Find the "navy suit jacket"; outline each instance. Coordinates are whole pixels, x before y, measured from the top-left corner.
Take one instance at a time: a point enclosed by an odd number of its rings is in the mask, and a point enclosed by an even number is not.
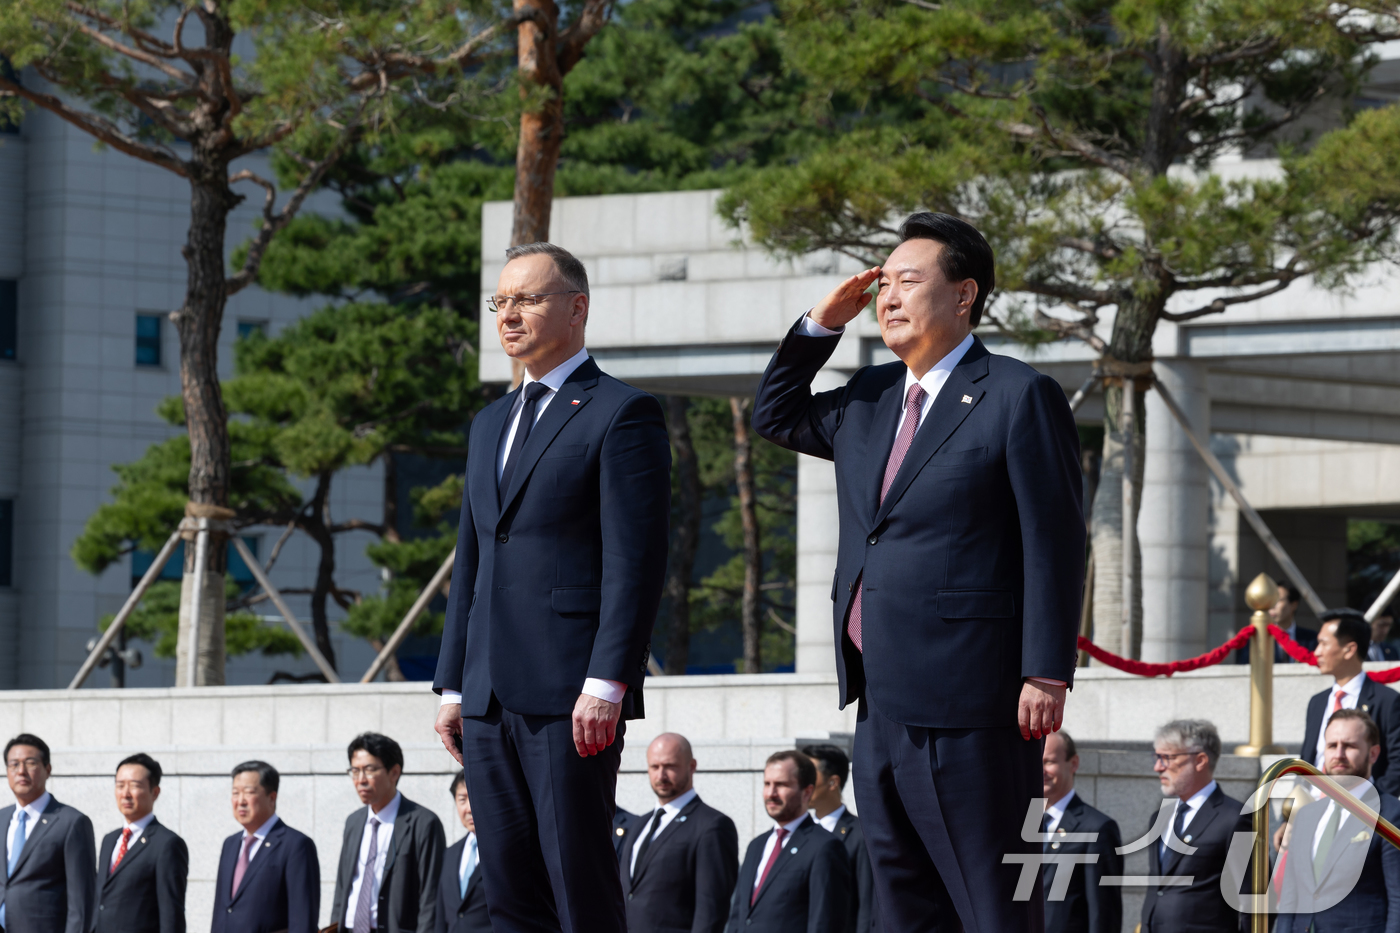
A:
[[[1075,833],[1095,833],[1098,840],[1089,843],[1058,840],[1042,844],[1045,855],[1098,855],[1096,862],[1074,865],[1056,864],[1043,867],[1045,903],[1045,933],[1120,933],[1122,926],[1122,887],[1101,884],[1102,878],[1123,875],[1123,857],[1115,851],[1122,844],[1118,823],[1088,804],[1077,792],[1067,806],[1054,835],[1060,838]],[[1071,872],[1064,898],[1055,902],[1049,896],[1054,879],[1060,871]]]
[[[868,933],[879,930],[873,883],[873,872],[869,855],[858,818],[848,808],[839,819],[833,834],[842,840],[848,856],[851,873],[849,924],[847,928],[852,933]]]
[[[665,575],[670,504],[670,447],[661,407],[656,398],[602,373],[590,357],[571,374],[532,429],[507,489],[498,489],[496,465],[499,446],[520,390],[513,391],[478,414],[472,422],[458,541],[434,690],[460,690],[463,716],[486,716],[493,693],[506,710],[523,715],[564,716],[572,713],[586,677],[626,683],[623,718],[643,717],[642,687]]]
[[[1381,752],[1372,769],[1371,780],[1382,794],[1393,796],[1400,795],[1400,767],[1390,768],[1390,752],[1395,749],[1400,755],[1400,692],[1366,677],[1359,694],[1357,708],[1369,714],[1376,723],[1381,737]],[[1330,687],[1310,697],[1307,713],[1305,733],[1299,757],[1310,763],[1314,763],[1318,738],[1324,713],[1333,691]]]
[[[446,850],[443,856],[436,896],[435,933],[491,933],[492,927],[488,913],[482,879],[483,874],[479,865],[469,880],[465,898],[460,891],[460,873],[462,854],[468,837],[464,837]]]
[[[754,884],[762,867],[764,847],[773,830],[758,836],[749,845],[735,885],[726,933],[844,933],[849,923],[850,868],[845,848],[840,838],[826,831],[809,816],[784,842],[783,848],[752,904]]]
[[[1318,882],[1310,852],[1318,824],[1327,808],[1326,799],[1301,809],[1294,823],[1275,933],[1304,933],[1311,923],[1314,933],[1400,933],[1400,851],[1352,816],[1342,823],[1324,862],[1324,871]],[[1340,885],[1343,890],[1354,882],[1341,901],[1316,912],[1307,912],[1315,896],[1326,897],[1330,884]],[[1400,819],[1400,801],[1388,794],[1380,794],[1379,813],[1393,824]],[[1336,889],[1332,900],[1342,891]]]
[[[1141,917],[1141,933],[1234,933],[1248,929],[1248,919],[1226,902],[1221,893],[1221,879],[1226,870],[1228,852],[1235,833],[1252,833],[1252,817],[1241,814],[1243,803],[1229,797],[1217,786],[1188,824],[1183,841],[1197,850],[1189,855],[1169,850],[1165,869],[1160,859],[1160,836],[1149,845],[1149,876],[1191,876],[1190,885],[1160,885],[1151,882],[1146,888]],[[1248,876],[1247,867],[1244,876],[1230,881],[1237,891]],[[1157,820],[1155,812],[1149,829]]]
[[[217,876],[211,933],[315,933],[318,929],[320,894],[319,862],[314,842],[279,819],[268,833],[265,841],[252,858],[236,896],[229,897],[243,833],[236,833],[224,840]]]
[[[633,828],[620,852],[620,874],[626,899],[628,933],[722,933],[727,923],[738,866],[738,835],[732,819],[701,801],[698,795],[686,805],[638,859],[635,874],[631,870],[633,853],[650,822],[651,814],[634,818]]]
[[[1014,727],[1024,678],[1034,676],[1073,682],[1085,560],[1085,531],[1077,428],[1063,391],[1055,381],[1010,358],[991,354],[977,338],[952,372],[928,412],[883,503],[879,500],[883,475],[902,415],[906,366],[900,362],[862,368],[842,388],[813,395],[809,385],[836,348],[839,337],[807,337],[794,329],[783,339],[758,388],[752,424],[759,434],[791,450],[835,461],[840,534],[833,589],[836,656],[842,706],[863,696],[896,723],[931,728]],[[846,618],[858,584],[863,583],[863,656],[844,635]]]
[[[4,866],[8,864],[8,827],[15,810],[14,804],[0,810],[0,884],[0,894],[5,904],[7,926],[6,933],[89,933],[95,909],[94,833],[91,821],[85,814],[51,797],[38,824],[29,826],[27,838],[12,876],[4,878]]]
[[[122,829],[114,830],[105,836],[98,854],[96,885],[98,902],[94,933],[186,933],[185,904],[189,859],[185,840],[153,818],[142,833],[129,841],[127,853],[114,872],[110,870],[112,856],[119,843]]]

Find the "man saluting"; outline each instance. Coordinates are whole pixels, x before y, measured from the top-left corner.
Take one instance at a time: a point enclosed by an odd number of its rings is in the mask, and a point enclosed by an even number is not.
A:
[[[945,214],[918,213],[907,219],[886,264],[852,276],[798,321],[784,339],[760,382],[752,421],[758,434],[798,452],[835,461],[840,525],[834,615],[841,704],[860,701],[853,759],[857,802],[870,855],[883,925],[904,933],[961,926],[974,933],[1012,933],[1042,927],[1041,891],[1026,901],[1013,900],[1019,865],[1001,863],[1004,854],[1036,852],[1020,835],[1031,798],[1038,795],[1042,737],[1060,726],[1066,687],[1073,674],[1085,547],[1077,430],[1063,392],[1053,380],[1014,360],[991,354],[973,334],[995,280],[991,247],[971,225]],[[876,311],[883,339],[900,361],[861,369],[841,388],[813,395],[810,384],[836,348],[842,330],[871,300],[866,288],[878,281]]]

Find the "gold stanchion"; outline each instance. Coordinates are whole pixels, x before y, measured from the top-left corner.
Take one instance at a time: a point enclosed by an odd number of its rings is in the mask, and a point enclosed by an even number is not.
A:
[[[1234,753],[1238,756],[1257,757],[1266,754],[1284,754],[1285,748],[1272,742],[1272,699],[1274,648],[1273,639],[1267,629],[1269,621],[1267,610],[1277,602],[1278,590],[1275,582],[1267,574],[1261,573],[1251,583],[1245,593],[1246,604],[1254,611],[1250,621],[1256,632],[1250,643],[1250,672],[1251,694],[1249,744],[1235,747]]]

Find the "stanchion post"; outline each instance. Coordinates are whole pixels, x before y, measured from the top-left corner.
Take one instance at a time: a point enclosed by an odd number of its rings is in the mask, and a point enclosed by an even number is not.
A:
[[[1272,697],[1274,650],[1273,639],[1268,631],[1269,617],[1266,610],[1278,601],[1277,584],[1266,574],[1260,573],[1247,588],[1245,595],[1247,605],[1254,611],[1250,621],[1256,632],[1250,641],[1250,682],[1251,688],[1249,745],[1236,746],[1234,752],[1236,756],[1257,757],[1267,754],[1282,754],[1286,749],[1272,742]]]

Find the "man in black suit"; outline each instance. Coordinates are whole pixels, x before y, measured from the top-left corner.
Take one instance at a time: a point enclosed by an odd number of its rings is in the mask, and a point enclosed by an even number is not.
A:
[[[1278,906],[1279,916],[1274,933],[1303,933],[1310,928],[1317,933],[1400,933],[1400,852],[1369,827],[1327,797],[1298,810],[1293,818]],[[1378,757],[1380,733],[1372,719],[1360,710],[1341,710],[1334,714],[1327,728],[1325,771],[1391,823],[1400,818],[1400,801],[1388,794],[1378,794],[1368,781],[1370,768]]]
[[[436,814],[403,796],[397,789],[403,766],[403,752],[395,740],[377,733],[363,733],[353,739],[348,748],[349,774],[364,808],[355,810],[346,821],[337,873],[331,917],[347,933],[434,933],[435,915],[445,838],[443,827]]]
[[[816,768],[810,759],[794,749],[777,751],[767,759],[764,772],[764,806],[775,827],[751,841],[739,872],[726,933],[841,933],[847,928],[851,881],[846,849],[839,838],[821,828],[807,813],[816,782]]]
[[[1369,649],[1370,627],[1361,613],[1350,609],[1335,609],[1324,614],[1315,652],[1320,673],[1333,677],[1333,686],[1312,696],[1308,704],[1305,733],[1299,756],[1321,768],[1325,760],[1323,737],[1326,723],[1335,711],[1341,709],[1358,709],[1368,714],[1378,727],[1380,734],[1380,748],[1377,761],[1371,770],[1371,779],[1381,792],[1393,796],[1400,794],[1400,768],[1392,767],[1391,758],[1393,750],[1400,749],[1400,693],[1367,677],[1361,666]]]
[[[1371,622],[1371,642],[1367,657],[1368,661],[1393,661],[1400,660],[1400,652],[1389,639],[1393,627],[1394,619],[1390,610],[1386,609],[1379,613]]]
[[[630,812],[619,806],[615,806],[612,827],[615,853],[620,863],[624,848],[638,818],[636,814]]]
[[[0,928],[7,933],[89,933],[95,912],[94,859],[94,833],[90,818],[75,809],[57,801],[45,788],[52,771],[49,747],[39,737],[25,733],[10,739],[4,751],[8,782],[17,804],[0,809],[0,827],[5,827],[3,863],[7,869],[0,884]]]
[[[654,738],[647,750],[648,777],[658,804],[657,810],[635,820],[638,829],[629,836],[621,858],[623,885],[627,900],[627,921],[629,933],[665,933],[684,930],[693,933],[721,933],[725,927],[736,880],[738,861],[737,831],[731,818],[700,801],[692,783],[697,766],[689,741],[679,734],[666,733]]]
[[[801,751],[812,760],[817,769],[817,778],[811,804],[812,812],[819,825],[842,840],[847,853],[852,880],[848,929],[851,933],[867,933],[878,928],[875,910],[875,898],[870,861],[859,819],[846,808],[843,799],[844,788],[850,774],[850,760],[843,750],[831,744],[804,745]]]
[[[1277,601],[1269,610],[1270,621],[1284,631],[1295,641],[1312,652],[1317,647],[1318,631],[1297,625],[1295,616],[1300,603],[1300,590],[1287,583],[1277,584],[1279,595]],[[1298,663],[1284,651],[1281,645],[1276,641],[1274,645],[1275,664]],[[1249,664],[1249,649],[1247,645],[1236,651],[1235,664]]]
[[[239,764],[232,770],[232,806],[234,818],[243,829],[224,840],[217,873],[211,933],[316,933],[318,927],[320,892],[319,862],[315,845],[310,838],[287,825],[275,814],[280,775],[270,764],[254,760]]]
[[[524,367],[524,383],[472,420],[456,558],[434,689],[443,697],[436,727],[448,751],[465,764],[467,784],[476,801],[482,865],[493,924],[502,930],[623,931],[625,904],[610,838],[625,721],[643,716],[642,688],[666,566],[670,484],[669,440],[658,399],[602,373],[583,346],[590,299],[583,263],[556,245],[536,243],[510,248],[492,303],[502,347]]]
[[[106,835],[99,850],[96,883],[98,905],[94,933],[182,933],[186,930],[185,905],[189,858],[185,841],[157,820],[152,809],[160,794],[161,765],[147,754],[139,753],[120,761],[115,774],[116,805],[124,820],[124,826]]]
[[[1043,855],[1096,856],[1089,863],[1045,863],[1041,873],[1045,897],[1045,933],[1120,933],[1122,924],[1121,887],[1100,884],[1103,877],[1123,875],[1123,860],[1116,850],[1122,844],[1118,823],[1085,802],[1073,788],[1080,760],[1072,736],[1063,731],[1046,736],[1042,761],[1042,785],[1046,803],[1040,831],[1051,839],[1042,842]],[[1074,834],[1093,836],[1095,841],[1074,841]]]
[[[470,800],[463,774],[459,772],[453,779],[450,788],[459,819],[467,834],[447,850],[442,860],[441,873],[438,883],[435,933],[492,933],[481,874],[478,868],[478,845]]]
[[[1251,817],[1242,814],[1243,803],[1225,795],[1212,776],[1221,751],[1221,741],[1213,724],[1202,720],[1177,720],[1160,727],[1154,742],[1156,770],[1164,798],[1176,800],[1173,808],[1163,807],[1150,824],[1150,837],[1143,840],[1149,850],[1149,876],[1190,876],[1190,884],[1177,885],[1148,882],[1141,914],[1141,933],[1234,933],[1244,928],[1242,915],[1222,896],[1222,876],[1234,832],[1252,833]],[[1226,881],[1231,890],[1240,892],[1244,876]],[[1143,846],[1130,844],[1130,851]]]
[[[992,249],[974,227],[945,214],[918,213],[907,219],[886,264],[852,276],[802,317],[782,341],[757,390],[753,420],[757,433],[789,449],[835,462],[840,533],[833,590],[836,657],[841,705],[860,700],[854,749],[855,788],[884,926],[906,933],[961,923],[969,930],[1016,933],[1040,928],[1041,896],[1015,899],[1019,868],[1003,856],[1037,852],[1022,836],[1022,820],[1039,789],[1041,737],[1058,728],[1075,663],[1085,540],[1077,428],[1060,385],[1016,360],[991,354],[973,334],[995,279]],[[876,311],[884,341],[900,361],[861,369],[839,389],[812,395],[811,384],[835,350],[842,330],[871,300],[866,288],[878,280]]]

